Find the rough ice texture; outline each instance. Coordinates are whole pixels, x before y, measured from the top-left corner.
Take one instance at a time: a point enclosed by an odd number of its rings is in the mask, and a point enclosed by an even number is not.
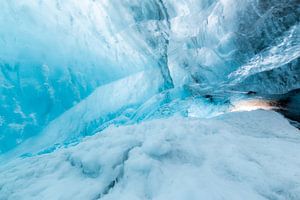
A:
[[[299,178],[299,131],[289,125],[285,119],[276,113],[261,111],[228,114],[210,119],[194,119],[189,117],[211,117],[228,112],[229,101],[225,98],[216,103],[212,95],[220,91],[217,98],[222,98],[229,89],[238,90],[237,99],[242,98],[242,92],[248,91],[272,94],[281,94],[299,88],[300,24],[300,0],[100,0],[0,0],[0,154],[5,153],[0,158],[0,199],[204,199],[300,199]],[[187,118],[161,119],[132,126],[108,129],[72,147],[70,143],[80,141],[82,137],[92,135],[110,124],[119,125],[130,120],[134,123],[164,116],[170,117],[176,113]],[[287,107],[297,111],[299,100],[298,96]],[[24,159],[11,159],[23,153]]]
[[[114,118],[119,118],[121,125],[123,120],[125,122],[130,120],[132,110],[140,105],[149,98],[158,93],[163,82],[163,78],[158,70],[148,70],[148,71],[138,73],[128,77],[100,87],[95,90],[92,94],[72,108],[64,113],[45,127],[40,135],[26,141],[15,150],[8,153],[9,157],[10,155],[26,153],[36,153],[42,150],[45,151],[52,151],[55,145],[60,145],[77,140],[85,136],[92,135],[96,132],[105,128],[109,125]],[[156,76],[153,80],[152,76]]]
[[[0,70],[0,154],[14,148],[25,140],[40,133],[50,122],[81,101],[99,87],[139,72],[155,68],[160,70],[164,80],[161,88],[167,89],[197,83],[199,84],[198,91],[206,87],[216,88],[231,85],[237,90],[276,93],[282,93],[299,88],[299,67],[300,29],[299,22],[300,8],[298,0],[148,0],[98,0],[63,0],[0,0]]]
[[[55,0],[38,1],[34,0],[2,0],[0,4],[1,9],[0,16],[0,112],[0,153],[6,152],[27,139],[38,134],[48,123],[85,98],[100,86],[148,69],[159,68],[165,73],[163,61],[158,61],[163,53],[165,42],[158,30],[156,35],[153,31],[166,23],[158,19],[157,7],[150,7],[148,16],[144,16],[145,21],[149,20],[149,23],[143,22],[138,23],[139,19],[134,19],[133,7],[140,2],[101,1]],[[152,19],[157,19],[154,23]]]
[[[0,199],[54,199],[87,199],[124,199],[129,200],[153,199],[196,200],[200,199],[213,200],[238,200],[242,199],[257,200],[271,199],[286,200],[300,200],[300,132],[289,124],[282,116],[277,113],[269,111],[256,110],[251,112],[241,112],[231,113],[210,119],[183,118],[179,117],[149,121],[138,125],[121,127],[110,127],[103,132],[87,138],[76,146],[61,149],[48,154],[11,161],[0,166]]]

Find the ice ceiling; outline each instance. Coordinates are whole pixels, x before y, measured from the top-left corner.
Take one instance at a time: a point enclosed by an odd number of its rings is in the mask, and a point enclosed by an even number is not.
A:
[[[47,152],[63,144],[69,144],[80,138],[104,129],[111,124],[115,125],[140,122],[147,119],[169,116],[174,114],[209,117],[225,112],[233,100],[243,98],[248,94],[272,96],[284,95],[300,88],[300,5],[299,0],[121,0],[0,0],[0,154],[19,147],[21,152]]]

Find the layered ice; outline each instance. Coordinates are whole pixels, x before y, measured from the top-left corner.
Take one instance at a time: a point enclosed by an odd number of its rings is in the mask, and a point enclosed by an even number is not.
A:
[[[0,77],[1,91],[1,100],[0,118],[1,124],[0,151],[4,152],[12,148],[26,139],[39,133],[50,122],[88,96],[98,87],[146,70],[159,69],[164,76],[164,80],[161,89],[170,87],[171,83],[163,55],[164,51],[164,31],[156,30],[165,25],[164,21],[160,22],[157,7],[150,8],[149,14],[142,19],[138,19],[134,10],[134,2],[125,2],[121,4],[117,1],[47,1],[11,1],[5,0],[0,3],[1,10],[0,17],[0,59],[1,73]]]
[[[160,81],[159,91],[155,88],[142,99],[150,110],[149,105],[161,106],[161,103],[145,103],[161,96],[168,98],[165,91],[172,89],[186,93],[185,88],[193,87],[191,95],[211,91],[233,91],[244,92],[253,91],[259,93],[282,94],[299,88],[299,25],[300,5],[297,0],[256,0],[191,0],[187,1],[155,0],[144,1],[136,0],[116,1],[118,0],[88,1],[70,0],[62,1],[4,0],[0,2],[1,11],[0,16],[0,65],[1,69],[0,80],[0,152],[6,152],[14,148],[29,138],[45,133],[44,129],[52,124],[69,109],[74,110],[77,105],[100,87],[104,87],[121,79],[128,79],[135,74],[153,71],[152,79],[164,79]],[[119,108],[97,118],[117,118]],[[131,102],[124,101],[119,107],[129,107]],[[95,131],[87,129],[87,136]],[[142,103],[139,98],[136,102]],[[105,105],[110,106],[108,101]]]
[[[261,199],[300,200],[300,138],[299,133],[300,107],[300,4],[297,0],[86,0],[0,0],[0,195],[0,199],[163,199],[250,199]],[[275,110],[288,117],[289,121],[282,115],[270,110]]]
[[[51,151],[65,143],[70,143],[78,141],[83,137],[95,134],[95,132],[102,130],[111,124],[121,125],[130,121],[134,114],[134,110],[142,105],[143,102],[154,95],[159,92],[164,81],[159,70],[148,70],[150,71],[141,72],[117,81],[98,87],[93,93],[76,105],[51,122],[45,127],[40,135],[25,142],[21,146],[17,151],[28,154],[37,153],[43,153]],[[156,75],[155,79],[151,78]]]

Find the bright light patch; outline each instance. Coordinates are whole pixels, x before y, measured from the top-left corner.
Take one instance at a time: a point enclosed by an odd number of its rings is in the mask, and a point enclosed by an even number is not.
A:
[[[276,108],[277,107],[273,105],[275,104],[270,101],[259,99],[253,99],[251,100],[244,100],[236,102],[233,105],[233,109],[232,107],[231,112],[246,111],[251,111],[260,109],[267,110],[271,110]]]

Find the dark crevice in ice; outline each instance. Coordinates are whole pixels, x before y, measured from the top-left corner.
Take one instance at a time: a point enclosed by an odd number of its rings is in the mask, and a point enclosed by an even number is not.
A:
[[[100,194],[96,195],[95,199],[94,197],[95,200],[103,198],[105,195],[109,194],[109,193],[122,179],[124,175],[124,171],[125,163],[129,158],[129,155],[132,150],[141,146],[143,144],[139,144],[137,145],[132,147],[124,152],[123,156],[120,163],[115,164],[113,167],[113,169],[117,169],[118,170],[118,174],[117,175],[103,190]]]

